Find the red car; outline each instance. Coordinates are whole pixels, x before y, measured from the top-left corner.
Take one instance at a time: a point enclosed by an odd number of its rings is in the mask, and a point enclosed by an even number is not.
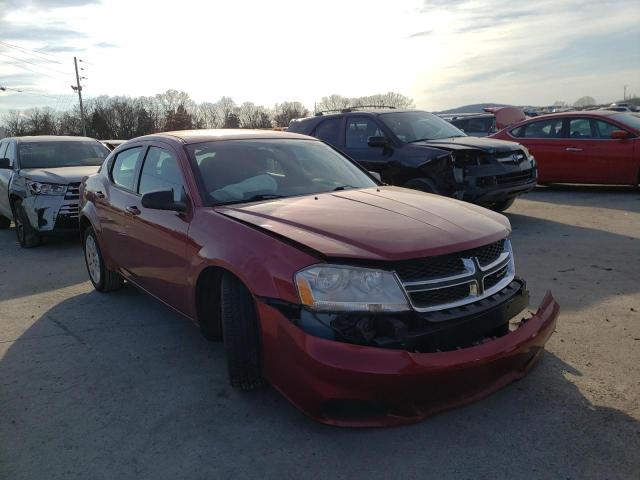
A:
[[[526,120],[510,126],[492,135],[493,138],[515,141],[526,147],[535,158],[538,166],[538,183],[575,183],[600,184],[637,185],[640,181],[640,115],[626,112],[602,111],[576,111],[547,115]]]
[[[509,222],[504,216],[468,203],[416,191],[380,185],[369,173],[321,141],[302,135],[273,131],[207,130],[158,134],[131,140],[112,152],[96,175],[87,178],[81,188],[81,227],[88,274],[96,290],[104,292],[120,287],[125,279],[199,324],[205,338],[224,341],[230,383],[241,389],[252,389],[268,381],[303,412],[322,422],[338,425],[385,425],[414,422],[434,412],[473,401],[523,376],[539,357],[554,328],[559,307],[549,293],[534,316],[509,325],[529,304],[525,282],[515,276]]]

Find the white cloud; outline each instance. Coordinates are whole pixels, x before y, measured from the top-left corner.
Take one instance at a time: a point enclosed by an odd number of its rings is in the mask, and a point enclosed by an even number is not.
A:
[[[212,101],[224,95],[268,105],[285,100],[301,100],[308,105],[330,93],[357,96],[393,90],[413,97],[420,108],[438,109],[483,101],[536,104],[552,103],[556,99],[571,101],[586,94],[604,102],[620,98],[623,84],[640,94],[640,49],[628,44],[615,45],[617,37],[630,44],[634,37],[640,42],[640,6],[635,2],[619,1],[614,3],[542,1],[521,4],[492,1],[435,2],[366,0],[321,2],[238,0],[226,2],[109,0],[102,3],[60,0],[55,8],[45,9],[44,4],[13,8],[3,21],[15,31],[33,29],[13,41],[28,48],[43,48],[61,58],[66,76],[33,67],[57,77],[33,76],[30,88],[53,95],[70,93],[73,52],[85,60],[86,95],[150,95],[172,88],[185,90],[197,101]],[[1,57],[0,77],[28,72]],[[608,55],[607,41],[615,51]],[[589,48],[579,48],[583,41]],[[0,39],[12,42],[2,34]]]

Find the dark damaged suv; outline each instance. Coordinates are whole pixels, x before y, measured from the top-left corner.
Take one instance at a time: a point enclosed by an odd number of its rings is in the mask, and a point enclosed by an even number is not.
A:
[[[536,186],[537,172],[535,161],[525,147],[516,143],[483,138],[470,137],[446,121],[428,112],[413,110],[401,110],[355,111],[348,109],[336,114],[321,114],[311,117],[292,121],[287,130],[317,137],[332,145],[358,162],[370,171],[377,172],[385,183],[453,197],[478,204],[499,211],[507,209],[518,195],[532,190]]]

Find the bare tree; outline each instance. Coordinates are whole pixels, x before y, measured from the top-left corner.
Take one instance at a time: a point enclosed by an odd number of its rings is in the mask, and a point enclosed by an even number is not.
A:
[[[585,107],[595,105],[597,104],[595,99],[593,97],[589,96],[583,96],[574,102],[574,107]]]
[[[3,125],[6,130],[8,136],[22,136],[27,134],[28,130],[28,126],[27,121],[25,115],[21,111],[15,110],[11,110],[3,117]]]
[[[238,115],[240,128],[272,128],[270,116],[266,109],[262,106],[257,106],[251,102],[244,102],[238,109]]]
[[[320,101],[316,105],[316,111],[339,111],[348,107],[352,106],[352,99],[337,94],[333,94],[328,96],[322,97]]]
[[[273,119],[275,126],[283,127],[287,127],[291,121],[294,119],[308,116],[310,112],[301,102],[283,102],[275,105]]]

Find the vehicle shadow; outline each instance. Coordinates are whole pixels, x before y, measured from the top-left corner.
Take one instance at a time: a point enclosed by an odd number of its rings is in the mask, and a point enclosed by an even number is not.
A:
[[[71,234],[57,237],[48,238],[38,247],[27,249],[20,247],[13,228],[5,230],[0,230],[0,292],[0,301],[44,292],[84,282],[88,280],[82,252],[78,235]]]
[[[0,344],[0,439],[0,463],[8,478],[154,478],[302,478],[312,473],[313,478],[582,478],[631,478],[639,472],[640,422],[618,410],[591,403],[576,386],[582,374],[549,351],[528,377],[472,405],[442,414],[415,425],[400,428],[352,430],[324,426],[306,418],[271,388],[251,393],[239,393],[228,386],[222,344],[206,342],[195,326],[130,286],[113,294],[85,293],[67,299],[42,314],[22,336],[11,343]]]
[[[566,205],[612,209],[634,212],[640,212],[640,190],[634,187],[628,186],[590,185],[549,184],[543,186],[539,186],[533,191],[521,197],[526,200]],[[631,201],[620,201],[625,198]]]

